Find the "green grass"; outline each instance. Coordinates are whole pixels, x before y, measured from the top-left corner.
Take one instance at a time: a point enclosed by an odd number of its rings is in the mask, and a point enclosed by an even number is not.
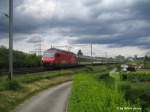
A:
[[[70,99],[69,107],[69,111],[67,112],[120,112],[121,110],[117,108],[134,107],[140,107],[138,103],[134,105],[132,105],[124,99],[124,94],[120,91],[116,89],[115,90],[115,86],[111,86],[113,81],[110,77],[109,79],[108,70],[110,70],[105,67],[105,70],[100,68],[97,70],[102,72],[83,72],[76,75],[74,79],[72,93]],[[124,110],[123,112],[127,111],[128,112],[135,112],[135,110],[131,110]],[[136,110],[136,112],[140,112],[140,110]]]
[[[137,102],[136,103],[137,99],[140,105],[141,105],[142,109],[143,112],[150,112],[150,72],[148,71],[137,71],[137,72],[121,73],[118,72],[111,75],[111,77],[115,78],[115,81],[117,88],[121,90],[125,94],[124,97],[128,102],[129,100],[132,104],[136,104]]]
[[[50,87],[54,85],[62,83],[67,81],[72,80],[72,78],[73,74],[74,74],[72,70],[63,70],[59,71],[47,72],[36,73],[24,75],[18,76],[20,75],[13,77],[15,78],[11,81],[8,80],[6,76],[0,77],[0,112],[10,112],[10,110],[12,110],[19,104],[30,97],[34,95],[38,92],[42,90]]]
[[[59,76],[72,75],[73,73],[73,71],[69,70],[61,70],[61,71],[45,72],[35,73],[23,75],[18,76],[20,75],[14,76],[14,81],[12,82],[9,81],[6,76],[0,77],[0,91],[6,90],[8,89],[9,91],[9,87],[7,86],[12,85],[11,83],[17,83],[21,85],[22,84],[27,84],[32,83],[36,81],[39,81],[44,79],[48,79]],[[16,84],[12,84],[14,85]]]

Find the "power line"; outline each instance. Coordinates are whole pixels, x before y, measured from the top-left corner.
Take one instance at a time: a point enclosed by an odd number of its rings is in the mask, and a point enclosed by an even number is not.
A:
[[[93,47],[91,42],[91,58],[93,54],[92,53]]]
[[[39,56],[41,56],[43,53],[43,48],[42,50],[43,42],[42,44],[43,40],[42,38],[39,38],[37,42],[36,40],[34,43],[34,50],[28,52],[32,53],[30,54],[35,54]]]
[[[66,48],[67,51],[71,51],[72,47],[68,45],[59,45],[55,46],[57,45],[52,46],[51,44],[51,48]]]

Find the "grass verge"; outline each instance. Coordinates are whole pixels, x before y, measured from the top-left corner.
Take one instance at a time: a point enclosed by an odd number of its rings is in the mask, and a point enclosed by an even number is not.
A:
[[[88,71],[80,73],[79,74],[75,76],[73,84],[72,95],[71,93],[70,101],[69,105],[68,112],[122,112],[128,111],[126,112],[140,112],[141,110],[141,109],[138,103],[133,105],[129,102],[124,99],[124,95],[122,91],[120,91],[117,89],[114,88],[116,87],[111,85],[113,85],[113,79],[109,78],[109,74],[108,73],[110,68],[105,67],[105,69],[100,68],[95,69],[98,71],[94,71],[90,72]],[[137,110],[134,110],[135,109]]]
[[[12,111],[15,107],[26,99],[34,95],[40,91],[41,91],[50,87],[67,81],[72,80],[73,76],[73,71],[65,70],[60,70],[62,71],[49,72],[45,72],[30,74],[26,75],[16,76],[14,80],[10,81],[5,77],[1,77],[0,80],[0,112],[8,112]]]
[[[115,80],[117,88],[121,90],[124,94],[124,98],[128,101],[132,103],[132,104],[136,104],[137,102],[136,103],[137,99],[139,103],[142,108],[142,112],[150,112],[150,72],[144,71],[139,71],[135,72],[130,72],[126,73],[118,72],[111,75],[111,76],[117,80]]]

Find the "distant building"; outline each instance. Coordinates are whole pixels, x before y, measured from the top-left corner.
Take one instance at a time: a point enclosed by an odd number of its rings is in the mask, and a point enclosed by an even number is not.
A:
[[[122,65],[121,66],[121,70],[126,72],[128,68],[128,65],[124,64]]]

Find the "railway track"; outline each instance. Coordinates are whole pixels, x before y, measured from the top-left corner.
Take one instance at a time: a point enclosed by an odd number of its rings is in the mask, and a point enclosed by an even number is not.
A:
[[[43,72],[47,70],[42,67],[30,67],[28,68],[16,68],[18,69],[15,68],[14,70],[14,74],[18,75],[19,74],[23,74],[32,73]],[[2,69],[4,70],[0,70],[0,74],[3,74],[1,75],[5,74],[9,74],[9,70],[7,69]]]
[[[26,74],[31,73],[35,73],[49,71],[56,71],[62,69],[78,68],[79,68],[91,65],[91,64],[84,64],[85,65],[79,65],[71,67],[57,68],[53,68],[47,69],[43,67],[34,67],[22,68],[18,68],[16,69],[15,67],[14,71],[14,74],[17,75]],[[5,75],[9,74],[9,70],[7,69],[2,69],[4,70],[0,70],[0,75]],[[107,65],[105,64],[100,64],[96,63],[98,64],[92,64],[93,65],[93,66],[102,65]]]
[[[56,71],[62,69],[66,69],[75,68],[84,67],[84,65],[81,65],[72,67],[56,68],[53,68],[47,69],[43,67],[34,67],[24,68],[20,68],[14,69],[14,74],[17,75],[26,74],[31,73],[35,73],[49,71]],[[0,75],[5,75],[9,74],[9,70],[5,69],[1,70],[0,71]]]

